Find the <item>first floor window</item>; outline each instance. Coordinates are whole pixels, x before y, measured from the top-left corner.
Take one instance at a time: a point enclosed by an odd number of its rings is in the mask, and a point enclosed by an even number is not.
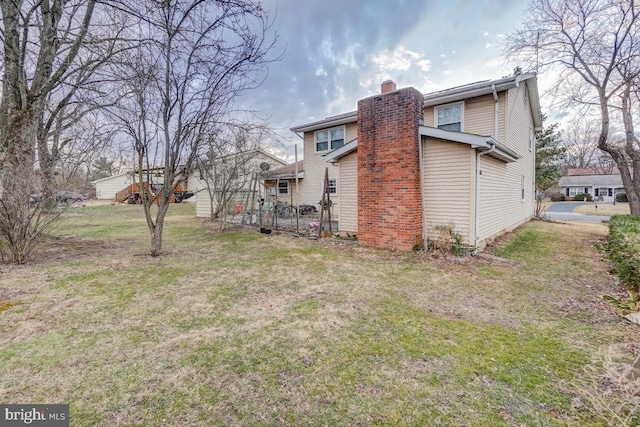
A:
[[[345,137],[345,130],[344,126],[341,127],[319,131],[315,132],[315,152],[321,152],[336,149],[344,145]]]
[[[285,195],[289,194],[289,182],[287,181],[280,181],[278,184],[278,194],[281,195]]]
[[[328,186],[330,195],[336,195],[337,193],[337,179],[334,178],[329,180],[329,184]]]
[[[464,104],[462,103],[457,103],[436,107],[434,110],[436,127],[441,129],[455,131],[462,131],[463,114]]]

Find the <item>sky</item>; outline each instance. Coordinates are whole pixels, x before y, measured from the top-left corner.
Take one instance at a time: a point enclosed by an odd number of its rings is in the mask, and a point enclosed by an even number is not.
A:
[[[284,52],[283,58],[269,66],[269,74],[262,86],[246,95],[241,102],[248,107],[261,111],[271,125],[284,137],[287,155],[293,155],[293,144],[302,142],[289,128],[356,109],[358,100],[379,93],[381,82],[392,79],[398,88],[411,86],[426,93],[487,79],[496,79],[512,74],[516,64],[505,63],[500,42],[503,36],[519,28],[527,2],[520,0],[316,0],[264,0],[263,5],[274,19],[273,28],[279,37],[274,56]]]

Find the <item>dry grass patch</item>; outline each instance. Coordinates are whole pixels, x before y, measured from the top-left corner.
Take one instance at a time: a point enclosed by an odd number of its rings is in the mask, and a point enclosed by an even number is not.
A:
[[[588,215],[611,216],[621,214],[630,214],[630,209],[628,203],[616,203],[615,205],[611,203],[590,203],[592,204],[582,205],[577,207],[574,211],[576,213],[580,213]]]
[[[9,266],[0,271],[0,304],[12,304],[0,312],[0,399],[4,402],[71,402],[72,425],[470,425],[607,425],[589,410],[572,404],[580,390],[572,385],[600,347],[640,341],[635,329],[621,323],[607,306],[598,305],[597,294],[615,286],[595,248],[605,229],[535,221],[494,245],[494,253],[511,261],[499,262],[499,258],[433,258],[423,253],[398,253],[367,249],[351,242],[330,239],[315,241],[243,231],[217,233],[213,224],[194,220],[189,206],[173,206],[167,226],[166,255],[156,260],[142,255],[149,237],[133,206],[98,206],[75,211],[58,242],[64,257],[47,247],[43,260],[27,266]]]

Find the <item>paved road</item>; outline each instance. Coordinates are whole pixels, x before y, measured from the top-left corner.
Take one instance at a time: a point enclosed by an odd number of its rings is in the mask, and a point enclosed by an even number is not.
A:
[[[563,202],[559,203],[554,203],[547,208],[545,212],[545,217],[554,220],[572,221],[595,222],[600,223],[600,222],[609,220],[609,216],[602,216],[586,215],[578,213],[574,213],[573,211],[577,206],[591,204],[587,202]]]
[[[573,212],[574,209],[579,206],[591,204],[588,202],[562,202],[560,203],[555,203],[549,206],[546,210],[546,212],[563,212],[568,213]]]

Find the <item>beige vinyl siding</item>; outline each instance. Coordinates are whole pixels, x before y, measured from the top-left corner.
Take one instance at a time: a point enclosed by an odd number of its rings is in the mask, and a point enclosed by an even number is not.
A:
[[[423,112],[424,118],[424,125],[430,127],[434,127],[435,120],[434,113],[434,107],[432,106],[430,107],[425,107]]]
[[[474,172],[475,170],[474,151],[469,145],[429,138],[425,138],[423,144],[424,149],[423,154],[423,178],[424,206],[427,234],[427,240],[433,232],[434,225],[452,225],[463,238],[466,243],[471,244],[473,240],[475,213],[473,200],[475,188]]]
[[[321,156],[329,152],[315,153],[314,131],[304,133],[304,178],[300,183],[300,204],[310,204],[319,207],[319,203],[322,198],[323,187],[324,185],[325,169],[328,168],[329,174],[329,179],[339,179],[339,167],[331,164],[325,161]],[[357,138],[357,123],[353,122],[345,125],[345,144]],[[338,196],[334,201],[334,213],[339,215],[340,207],[340,182],[338,182]]]
[[[492,96],[482,96],[465,101],[464,116],[464,132],[473,134],[489,136],[489,135],[494,136],[495,132],[495,112],[494,108],[495,103]]]
[[[205,218],[211,218],[211,209],[210,200],[211,202],[210,194],[204,182],[202,188],[198,191],[196,199],[196,217]]]
[[[117,175],[101,180],[95,184],[96,188],[96,198],[103,200],[115,200],[116,193],[122,190],[128,186],[132,184],[132,176],[128,174],[120,174],[122,175]]]
[[[498,136],[495,135],[495,104],[493,95],[488,95],[464,100],[463,132],[486,136],[492,136],[499,141],[504,140],[504,129],[505,115],[500,112],[505,110],[506,92],[498,93]],[[425,126],[434,127],[435,121],[435,107],[426,107],[424,110],[424,122]]]
[[[482,173],[479,177],[479,240],[482,242],[492,238],[529,220],[533,214],[534,180],[534,153],[529,148],[529,135],[533,123],[528,102],[525,98],[526,87],[523,83],[520,87],[510,89],[506,95],[506,107],[502,115],[505,119],[507,124],[504,129],[507,139],[503,143],[518,153],[522,158],[512,163],[504,163],[488,156],[482,156],[480,162]],[[525,197],[523,202],[521,191],[522,176],[525,182]]]
[[[357,164],[357,153],[354,152],[340,159],[340,171],[338,183],[339,209],[339,231],[342,233],[347,233],[357,234],[358,228],[358,218],[357,179],[358,175]]]

